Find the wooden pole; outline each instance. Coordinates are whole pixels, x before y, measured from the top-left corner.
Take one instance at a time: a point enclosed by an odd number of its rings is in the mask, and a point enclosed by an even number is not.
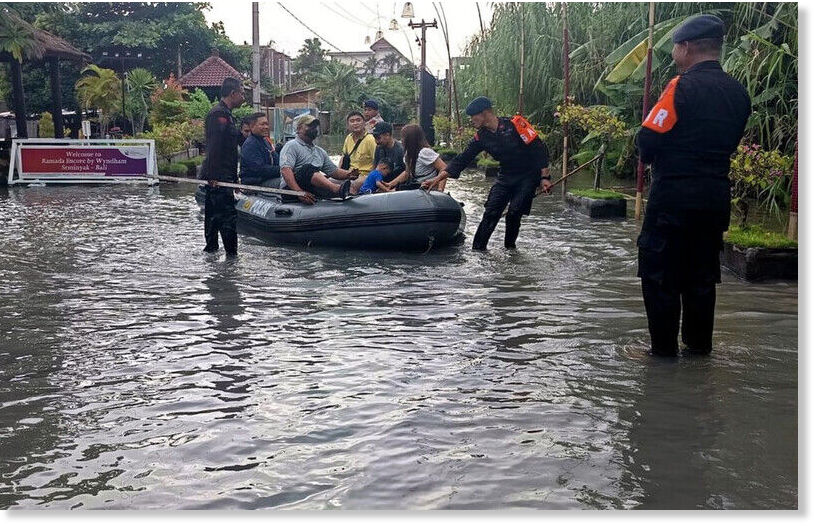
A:
[[[15,115],[15,119],[17,128],[17,138],[27,138],[26,112],[23,86],[22,79],[22,68],[21,63],[12,57],[10,63],[12,86],[13,103]]]
[[[798,238],[798,175],[798,146],[796,143],[795,148],[795,157],[792,184],[792,192],[790,209],[788,231],[788,237],[796,241]]]
[[[64,123],[62,113],[61,84],[59,65],[59,59],[55,57],[49,59],[50,79],[51,96],[54,127],[54,138],[64,138]]]
[[[567,107],[569,100],[570,76],[569,38],[567,18],[567,3],[563,1],[562,6],[563,28],[563,68],[564,90],[563,108]],[[563,125],[563,146],[562,167],[563,181],[567,175],[568,152],[568,127],[567,123]],[[562,189],[562,194],[564,198],[567,191],[567,184],[563,182]]]
[[[649,26],[647,51],[645,84],[643,98],[643,109],[642,118],[645,119],[649,111],[649,94],[652,82],[652,74],[651,69],[652,63],[653,41],[653,37],[655,14],[655,6],[654,2],[650,2],[649,7]],[[642,204],[644,185],[644,164],[639,157],[637,164],[637,181],[635,207],[634,215],[636,220],[640,219],[642,215]]]
[[[195,184],[198,185],[208,185],[214,187],[222,187],[266,193],[271,193],[284,195],[301,196],[306,196],[305,192],[260,186],[231,183],[198,179],[184,178],[159,175],[154,178],[164,181]]]
[[[520,32],[520,68],[519,83],[518,106],[518,113],[523,114],[524,90],[524,80],[525,58],[525,26],[523,18],[524,4],[521,2],[518,9]]]

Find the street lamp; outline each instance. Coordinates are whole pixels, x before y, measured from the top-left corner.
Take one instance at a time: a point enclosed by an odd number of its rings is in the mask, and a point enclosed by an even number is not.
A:
[[[395,18],[391,20],[389,30],[394,31],[398,30],[399,28],[397,20]]]
[[[411,2],[405,2],[404,6],[403,7],[402,18],[412,18],[415,16],[414,13],[413,6]]]

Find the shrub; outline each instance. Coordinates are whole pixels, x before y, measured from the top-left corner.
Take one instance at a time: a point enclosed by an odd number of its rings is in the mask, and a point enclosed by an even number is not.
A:
[[[482,169],[493,168],[500,168],[500,162],[496,160],[489,158],[482,158],[477,161],[477,166]]]
[[[155,142],[157,155],[167,160],[168,164],[171,161],[172,155],[182,150],[187,146],[188,142],[184,133],[183,126],[160,126],[155,128],[150,132],[140,134],[140,138],[153,139]]]
[[[187,120],[186,103],[183,98],[187,93],[177,81],[174,75],[170,74],[169,78],[165,79],[163,85],[157,87],[151,96],[152,108],[150,115],[150,120],[153,126],[170,124],[183,122]]]
[[[41,114],[39,122],[39,137],[44,138],[53,138],[55,135],[55,127],[52,115],[50,112],[46,111]]]
[[[730,176],[732,183],[732,205],[739,213],[741,227],[746,225],[749,209],[747,198],[758,198],[759,205],[780,216],[780,208],[787,206],[790,195],[789,190],[793,165],[793,156],[784,156],[777,150],[764,150],[757,144],[740,144],[730,164]]]
[[[591,199],[621,199],[625,198],[624,194],[607,190],[581,189],[568,190],[574,195]]]
[[[787,248],[793,248],[798,246],[797,242],[779,233],[768,231],[756,225],[751,225],[744,227],[734,226],[729,229],[724,238],[732,244],[744,247]]]
[[[158,170],[160,175],[167,175],[177,177],[188,177],[188,169],[184,164],[180,163],[163,163],[158,165]]]

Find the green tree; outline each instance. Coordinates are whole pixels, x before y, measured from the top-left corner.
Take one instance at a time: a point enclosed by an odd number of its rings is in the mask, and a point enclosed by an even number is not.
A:
[[[55,128],[52,114],[50,112],[46,111],[41,114],[39,122],[39,137],[44,138],[53,138],[55,135]]]
[[[350,111],[358,108],[361,97],[361,86],[354,67],[334,60],[325,63],[322,69],[315,77],[314,85],[321,91],[322,105],[336,116],[341,118],[333,118],[334,130],[341,130],[344,126],[344,115]]]
[[[96,60],[102,60],[102,52],[112,47],[142,53],[144,58],[139,65],[149,70],[158,78],[165,78],[171,72],[177,72],[178,55],[181,54],[183,72],[188,71],[211,55],[212,48],[218,48],[220,56],[241,72],[250,70],[250,50],[238,46],[226,36],[222,23],[207,24],[204,14],[210,7],[209,3],[153,2],[134,2],[104,3],[75,3],[49,4],[57,8],[34,4],[28,11],[35,21],[35,25],[64,38],[80,49],[90,54]]]
[[[311,82],[317,78],[322,72],[326,64],[326,52],[321,46],[321,42],[317,37],[310,39],[306,39],[293,62],[293,69],[298,78],[298,82],[303,85]]]
[[[187,116],[192,119],[204,119],[215,103],[209,99],[205,92],[197,88],[189,95],[189,100],[185,106]]]
[[[151,126],[163,126],[172,123],[178,123],[187,120],[185,97],[187,93],[177,81],[173,73],[160,85],[156,87],[151,96],[152,107],[150,114]]]
[[[371,56],[363,63],[364,73],[367,76],[375,76],[376,70],[379,64],[379,60],[375,56]]]
[[[130,114],[134,135],[143,132],[146,119],[149,113],[150,105],[150,96],[157,86],[157,80],[151,72],[143,68],[137,68],[128,72],[126,79],[127,97],[126,101],[127,107],[127,113]]]
[[[400,75],[394,75],[384,78],[371,78],[361,89],[360,99],[372,98],[378,101],[382,117],[389,122],[400,124],[405,124],[415,118],[416,98],[416,86],[413,80]]]
[[[381,60],[383,66],[387,68],[390,75],[395,74],[396,70],[401,64],[401,59],[398,55],[394,53],[389,54],[384,56]]]
[[[121,81],[113,70],[102,68],[92,63],[82,70],[82,76],[75,85],[78,98],[85,109],[97,109],[99,113],[99,119],[102,135],[105,136],[110,119],[121,110]]]

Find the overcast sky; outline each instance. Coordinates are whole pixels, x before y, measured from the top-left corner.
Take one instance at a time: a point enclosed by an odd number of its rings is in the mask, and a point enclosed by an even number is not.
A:
[[[407,28],[408,19],[400,18],[404,3],[380,0],[354,0],[350,2],[303,0],[293,2],[289,0],[282,3],[292,14],[304,22],[311,30],[296,20],[276,2],[259,2],[260,40],[262,46],[274,39],[275,48],[294,57],[306,38],[314,38],[312,30],[322,37],[323,47],[329,50],[358,51],[370,48],[364,42],[366,35],[373,40],[378,29],[382,29],[385,38],[408,58],[412,55],[416,64],[420,62],[420,49],[415,40],[421,31]],[[212,9],[204,13],[209,22],[222,21],[228,36],[236,43],[252,43],[251,2],[240,0],[211,0]],[[468,39],[480,30],[477,8],[475,2],[459,1],[435,2],[440,13],[442,4],[449,26],[451,52],[453,56],[461,55]],[[448,63],[444,38],[440,27],[427,30],[427,63],[431,73],[443,75]],[[428,21],[438,17],[431,1],[414,0],[415,22],[423,18]],[[484,25],[488,27],[492,11],[486,2],[479,2]],[[395,17],[400,29],[396,31],[389,31],[390,22]],[[326,44],[325,39],[336,47]]]

